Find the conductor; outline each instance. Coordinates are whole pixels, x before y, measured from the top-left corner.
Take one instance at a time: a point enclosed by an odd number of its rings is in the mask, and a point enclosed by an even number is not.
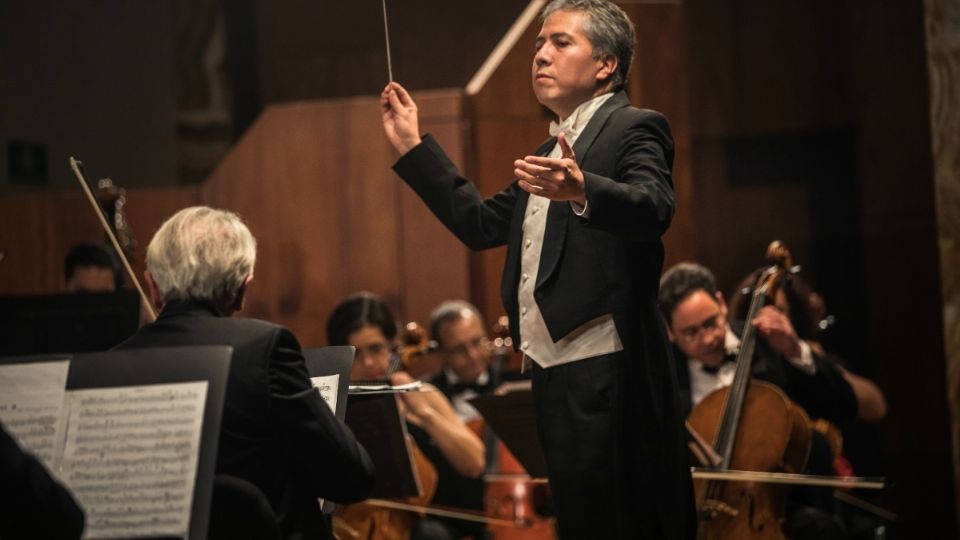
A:
[[[695,532],[692,493],[676,384],[662,321],[657,312],[657,286],[663,262],[662,236],[675,210],[671,174],[674,147],[667,120],[657,112],[632,107],[624,90],[634,51],[634,27],[623,10],[607,0],[553,0],[543,10],[531,70],[533,90],[540,103],[556,115],[548,139],[533,154],[513,161],[515,179],[502,191],[487,199],[459,172],[433,137],[419,134],[417,104],[400,84],[390,83],[381,95],[382,120],[387,138],[401,156],[393,168],[461,242],[476,250],[508,245],[501,290],[513,340],[531,362],[539,437],[545,453],[561,538],[692,538]]]

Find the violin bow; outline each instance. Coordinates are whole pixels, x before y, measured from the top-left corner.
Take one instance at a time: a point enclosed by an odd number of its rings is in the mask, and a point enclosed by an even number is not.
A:
[[[121,247],[115,234],[107,221],[105,213],[93,194],[82,168],[83,163],[70,156],[69,161],[72,170],[94,210],[104,230],[111,242],[129,277],[139,293],[144,306],[149,314],[151,321],[156,319],[156,313]]]

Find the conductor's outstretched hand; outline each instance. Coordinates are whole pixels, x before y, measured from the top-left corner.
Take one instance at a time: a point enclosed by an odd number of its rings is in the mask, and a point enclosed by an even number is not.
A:
[[[402,156],[421,142],[418,123],[418,112],[416,104],[406,90],[399,83],[391,82],[386,86],[381,95],[381,103],[382,121],[385,133],[389,141]]]
[[[582,206],[586,204],[586,193],[584,176],[577,162],[572,148],[564,133],[559,133],[557,141],[561,149],[561,158],[555,158],[536,156],[527,156],[514,162],[514,173],[519,180],[518,184],[520,188],[530,193],[558,201],[574,201]]]

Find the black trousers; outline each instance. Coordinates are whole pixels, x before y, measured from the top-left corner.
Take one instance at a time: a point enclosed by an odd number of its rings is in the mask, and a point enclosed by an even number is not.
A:
[[[560,540],[573,540],[603,538],[663,538],[662,532],[656,529],[656,520],[643,515],[650,509],[649,501],[643,501],[638,493],[651,487],[638,484],[638,472],[635,461],[627,458],[634,446],[629,439],[637,435],[624,427],[630,423],[630,411],[624,406],[623,383],[619,376],[623,370],[624,354],[620,352],[586,359],[543,369],[534,363],[532,378],[533,390],[537,411],[537,427],[547,464],[551,489],[557,513],[557,523]]]

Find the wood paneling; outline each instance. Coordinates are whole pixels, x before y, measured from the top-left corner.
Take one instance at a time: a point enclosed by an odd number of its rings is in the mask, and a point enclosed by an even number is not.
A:
[[[446,298],[467,296],[467,251],[441,226],[390,169],[397,156],[383,135],[377,98],[370,97],[272,106],[267,109],[202,187],[204,203],[235,210],[245,217],[259,242],[255,282],[248,299],[246,314],[282,323],[292,328],[305,346],[317,346],[325,344],[325,322],[333,307],[349,294],[364,289],[381,295],[395,308],[400,319],[425,321],[431,307]],[[460,92],[440,91],[415,95],[422,111],[421,128],[432,133],[459,159],[460,137]]]
[[[98,220],[79,187],[75,192],[43,192],[0,197],[0,248],[6,252],[5,260],[0,263],[0,294],[54,293],[62,290],[64,257],[75,244],[83,242],[98,244],[104,243],[104,236]],[[126,215],[139,246],[134,255],[133,267],[139,278],[144,268],[143,262],[146,246],[153,232],[166,218],[182,207],[197,204],[198,196],[196,187],[144,188],[127,190]]]

